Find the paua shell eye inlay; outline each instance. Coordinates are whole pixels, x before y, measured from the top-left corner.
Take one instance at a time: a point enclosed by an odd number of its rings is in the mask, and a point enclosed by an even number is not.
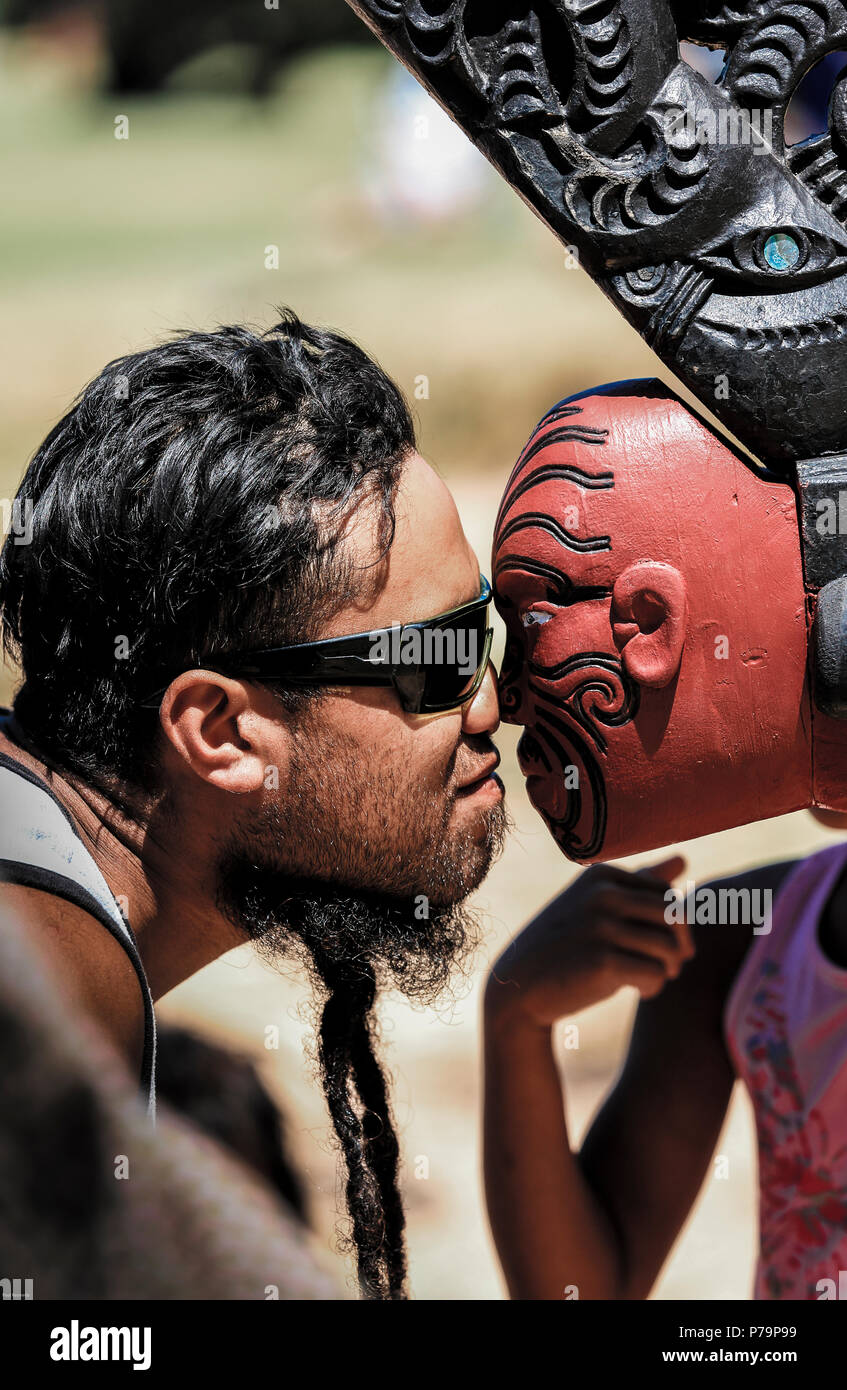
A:
[[[777,232],[768,237],[764,244],[763,255],[766,262],[774,272],[789,271],[798,264],[801,253],[799,243],[787,232]]]

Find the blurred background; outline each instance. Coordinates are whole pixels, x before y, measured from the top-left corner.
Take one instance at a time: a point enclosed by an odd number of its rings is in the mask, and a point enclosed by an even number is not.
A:
[[[469,535],[487,569],[493,520],[505,478],[538,417],[562,396],[617,378],[665,373],[663,368],[554,239],[339,0],[280,0],[280,8],[190,0],[105,0],[97,6],[50,5],[44,0],[0,0],[0,116],[4,213],[0,235],[3,330],[0,340],[0,496],[12,499],[28,459],[76,393],[109,360],[182,330],[242,321],[268,326],[278,304],[354,336],[402,386],[416,410],[422,451],[453,488]],[[530,916],[574,876],[526,800],[514,757],[517,732],[505,727],[498,738],[515,829],[505,854],[477,896],[486,942],[471,976],[437,1015],[390,998],[382,1006],[382,1030],[403,1146],[413,1295],[421,1299],[500,1299],[504,1292],[486,1225],[480,1181],[480,986],[488,962]],[[245,948],[208,967],[161,1002],[160,1018],[251,1057],[286,1117],[287,1145],[307,1189],[312,1221],[325,1243],[331,1242],[341,1200],[323,1100],[309,1061],[311,1015],[304,981],[272,974]],[[710,1178],[655,1291],[656,1298],[748,1298],[752,1287],[756,1206],[755,1150],[750,1108],[738,1088],[717,1152],[729,1159],[727,1176]],[[636,1000],[627,991],[579,1017],[579,1046],[561,1054],[571,1132],[578,1137],[617,1075]],[[771,858],[802,855],[835,839],[803,813],[682,845],[696,881]],[[792,112],[794,139],[819,128],[825,97],[818,86]],[[687,56],[714,76],[721,57],[691,50]],[[16,677],[8,670],[0,682],[0,702],[9,703]]]

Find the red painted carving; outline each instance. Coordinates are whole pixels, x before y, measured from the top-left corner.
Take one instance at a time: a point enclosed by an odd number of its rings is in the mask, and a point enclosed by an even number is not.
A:
[[[846,808],[847,736],[844,724],[815,716],[816,743],[838,775],[813,770],[811,715],[807,674],[808,625],[795,494],[788,483],[758,474],[687,407],[656,382],[631,382],[564,402],[545,415],[524,450],[506,489],[496,529],[493,562],[496,602],[509,631],[500,689],[504,719],[526,726],[518,751],[530,797],[568,856],[584,861],[613,858],[817,804]]]

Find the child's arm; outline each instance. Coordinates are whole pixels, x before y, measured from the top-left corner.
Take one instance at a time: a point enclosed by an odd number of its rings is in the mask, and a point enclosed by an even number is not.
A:
[[[577,1294],[580,1299],[646,1298],[699,1191],[722,1126],[735,1077],[723,1042],[722,1015],[727,994],[752,936],[752,926],[693,927],[695,953],[687,927],[664,923],[666,882],[604,865],[587,871],[520,934],[493,967],[485,996],[485,1185],[491,1227],[512,1298],[557,1299]],[[552,1022],[609,996],[629,982],[642,993],[626,1065],[576,1155],[571,1150],[563,1110],[561,1082],[551,1049]],[[777,888],[789,866],[781,863],[721,881],[721,886]],[[656,867],[670,878],[682,870],[678,859]]]

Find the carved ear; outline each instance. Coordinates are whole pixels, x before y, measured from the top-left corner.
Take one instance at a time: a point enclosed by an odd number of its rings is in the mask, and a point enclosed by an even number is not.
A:
[[[686,632],[687,598],[684,578],[676,568],[660,562],[646,561],[632,565],[619,576],[613,588],[611,616],[614,637],[626,671],[639,685],[655,688],[666,686],[679,671]]]

